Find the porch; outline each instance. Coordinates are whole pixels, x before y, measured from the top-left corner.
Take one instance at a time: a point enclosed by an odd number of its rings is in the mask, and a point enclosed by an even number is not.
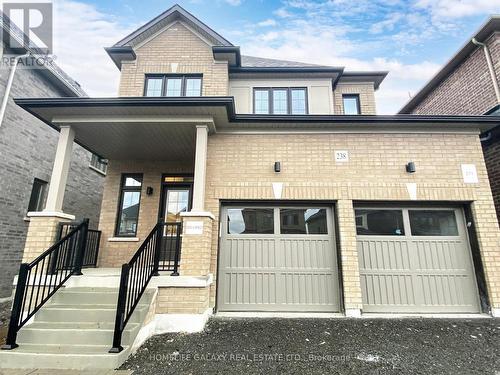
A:
[[[204,210],[207,139],[215,124],[210,116],[182,116],[156,106],[146,106],[107,108],[104,115],[102,106],[81,108],[58,107],[51,112],[42,106],[35,115],[60,131],[60,135],[46,203],[44,211],[28,213],[30,224],[21,269],[15,281],[16,289],[7,343],[3,348],[13,351],[0,353],[5,359],[3,368],[13,363],[24,368],[31,361],[34,350],[47,356],[47,368],[91,368],[116,367],[149,336],[158,332],[201,330],[210,312],[209,301],[213,278],[210,270],[213,215]],[[98,229],[89,231],[89,223],[62,209],[74,141],[110,162]],[[90,355],[98,359],[89,363]],[[79,331],[80,338],[70,335]]]

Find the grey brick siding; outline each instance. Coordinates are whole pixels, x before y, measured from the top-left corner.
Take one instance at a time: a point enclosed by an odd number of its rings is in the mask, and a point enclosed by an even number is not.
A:
[[[10,99],[4,121],[0,129],[0,298],[11,295],[13,277],[17,272],[22,256],[28,224],[25,220],[34,177],[49,182],[57,144],[59,133],[20,108]],[[93,226],[97,228],[103,185],[103,176],[88,168],[91,154],[79,146],[75,145],[64,203],[64,211],[77,216],[77,218],[89,217]],[[19,69],[16,74],[10,97],[55,97],[64,96],[62,92],[53,85],[36,70]],[[4,95],[8,70],[4,66],[0,71],[0,99]]]

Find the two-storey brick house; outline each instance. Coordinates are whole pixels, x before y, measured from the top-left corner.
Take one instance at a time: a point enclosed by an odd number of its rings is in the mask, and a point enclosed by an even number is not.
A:
[[[400,114],[435,115],[497,115],[500,107],[500,91],[499,87],[500,75],[500,16],[492,16],[460,49],[426,85],[408,101],[400,111]],[[498,218],[500,221],[500,128],[482,134],[482,144],[487,168]]]
[[[237,47],[177,5],[106,50],[122,73],[118,98],[55,99],[16,99],[18,105],[61,131],[58,159],[66,160],[73,139],[109,161],[99,225],[102,234],[97,268],[78,274],[84,247],[76,246],[75,263],[62,259],[70,278],[36,314],[33,325],[14,324],[19,348],[1,356],[0,367],[21,359],[28,365],[33,345],[46,356],[45,366],[99,367],[116,366],[147,336],[158,332],[200,329],[209,314],[280,312],[343,314],[347,316],[375,313],[500,313],[500,267],[497,254],[500,235],[478,134],[498,125],[498,118],[485,116],[376,116],[374,94],[386,72],[349,72],[341,68],[243,56]],[[50,233],[66,213],[48,215],[33,214],[24,260],[28,263],[51,245],[51,239],[38,233]],[[32,278],[44,291],[53,287],[29,273],[18,286],[18,290]],[[64,193],[64,166],[53,172],[60,175],[60,191],[52,191],[57,202]],[[59,246],[41,255],[58,259]],[[61,242],[86,231],[83,224]],[[16,336],[11,334],[6,349],[15,348]],[[79,326],[78,336],[67,335],[67,330]],[[32,263],[25,265],[36,274]]]

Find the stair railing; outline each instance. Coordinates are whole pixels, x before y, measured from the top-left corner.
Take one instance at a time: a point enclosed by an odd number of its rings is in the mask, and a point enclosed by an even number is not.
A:
[[[0,348],[8,351],[17,347],[16,341],[18,332],[66,281],[72,276],[82,275],[81,270],[86,246],[89,220],[85,219],[48,249],[31,262],[21,264],[11,314],[6,343]]]
[[[158,222],[140,246],[129,262],[122,265],[116,315],[113,340],[113,345],[109,352],[112,353],[118,353],[122,351],[122,335],[126,325],[131,317],[143,294],[149,282],[153,276],[159,276],[160,259],[163,252],[162,249],[165,245],[165,238],[169,227],[176,226],[177,231],[174,237],[176,242],[173,246],[176,250],[174,256],[176,264],[174,268],[174,276],[178,275],[177,271],[180,254],[180,238],[181,223],[170,223]]]

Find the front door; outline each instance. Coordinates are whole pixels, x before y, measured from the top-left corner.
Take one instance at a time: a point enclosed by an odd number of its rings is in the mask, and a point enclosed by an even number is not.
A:
[[[175,255],[178,247],[180,252],[180,243],[177,245],[177,231],[180,227],[168,224],[181,223],[181,213],[188,212],[191,208],[192,188],[192,184],[163,184],[162,200],[161,218],[167,224],[164,228],[162,242],[162,249],[160,257],[160,270],[173,270]],[[182,231],[180,235],[182,236]],[[178,258],[180,259],[180,254]]]

